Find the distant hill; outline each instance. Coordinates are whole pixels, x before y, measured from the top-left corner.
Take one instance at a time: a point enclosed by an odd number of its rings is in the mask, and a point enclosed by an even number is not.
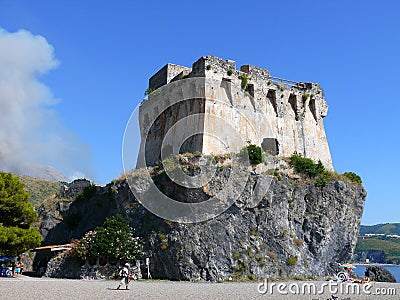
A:
[[[18,175],[18,176],[25,186],[25,190],[30,194],[30,202],[37,208],[47,199],[54,197],[58,193],[60,192],[60,189],[63,184],[62,182],[54,182],[42,179],[30,177],[31,176]]]
[[[380,224],[368,226],[364,225],[361,225],[359,235],[362,236],[368,234],[375,234],[396,235],[400,235],[400,223],[387,223],[383,224]]]
[[[364,261],[367,257],[371,262],[380,263],[393,263],[400,264],[400,238],[376,237],[359,237],[357,243],[354,253],[355,253],[355,259],[359,261]]]
[[[6,165],[2,167],[2,171],[9,172],[18,175],[24,175],[36,178],[40,178],[46,180],[55,182],[60,181],[68,181],[68,178],[55,169],[54,167],[46,165],[30,163],[25,163],[17,166],[8,166]]]
[[[386,223],[384,224],[380,224],[368,226],[364,225],[360,226],[359,236],[354,253],[354,260],[364,262],[368,258],[370,262],[381,263],[393,263],[400,264],[400,238],[394,237],[394,235],[400,236],[400,223]],[[366,237],[367,234],[375,234],[378,236],[372,236]]]

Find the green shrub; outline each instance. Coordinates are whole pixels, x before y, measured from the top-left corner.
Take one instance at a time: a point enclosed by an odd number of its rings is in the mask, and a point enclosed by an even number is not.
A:
[[[251,144],[246,147],[243,148],[240,153],[241,153],[242,157],[243,155],[247,155],[251,164],[254,165],[258,164],[262,162],[262,151],[261,147],[258,146],[253,144]]]
[[[67,252],[67,255],[80,258],[84,260],[88,258],[113,259],[129,261],[142,257],[142,243],[139,238],[133,236],[133,230],[122,216],[118,214],[106,219],[102,226],[97,227],[94,231],[89,231],[79,240],[73,240],[73,248]]]
[[[293,266],[297,264],[298,258],[293,256],[290,256],[286,261],[286,265],[291,266]]]
[[[154,93],[154,89],[150,88],[146,89],[146,90],[144,94],[146,96],[152,93],[153,91]]]
[[[314,161],[308,158],[303,158],[300,154],[294,153],[290,158],[289,164],[293,167],[297,173],[302,173],[310,177],[314,177],[321,174],[325,171],[325,169],[321,161],[318,161],[318,163],[314,163]]]
[[[211,70],[211,65],[209,63],[206,67],[207,70]]]
[[[324,187],[328,184],[331,179],[331,176],[329,172],[327,171],[325,171],[321,173],[316,180],[315,185],[318,187]]]
[[[250,281],[252,281],[256,279],[256,276],[253,274],[248,274],[247,277]]]
[[[230,69],[227,71],[227,75],[230,76],[233,74],[233,70]]]
[[[346,172],[342,175],[344,176],[350,180],[352,182],[357,184],[361,184],[362,182],[362,180],[360,176],[352,172]]]
[[[302,97],[304,103],[310,96],[309,94],[303,94]]]
[[[244,74],[245,75],[241,75],[237,78],[241,79],[241,88],[244,89],[247,87],[248,81],[248,76]]]

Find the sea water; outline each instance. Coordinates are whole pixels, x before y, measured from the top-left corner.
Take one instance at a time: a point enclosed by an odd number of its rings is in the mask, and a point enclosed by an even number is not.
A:
[[[400,265],[376,265],[386,269],[390,272],[395,276],[397,282],[400,283]],[[369,266],[363,265],[356,265],[356,267],[354,270],[356,274],[360,276],[364,276],[365,274],[366,268]]]

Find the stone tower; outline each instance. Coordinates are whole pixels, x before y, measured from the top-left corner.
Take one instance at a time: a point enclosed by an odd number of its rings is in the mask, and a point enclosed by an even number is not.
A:
[[[207,154],[221,154],[229,152],[238,152],[249,143],[259,145],[270,155],[289,156],[296,152],[316,161],[320,159],[327,169],[333,169],[331,157],[324,127],[323,118],[327,115],[328,107],[321,88],[318,83],[296,82],[271,76],[269,71],[252,65],[244,65],[237,71],[235,61],[222,59],[212,56],[204,56],[199,59],[189,68],[172,64],[168,64],[149,79],[149,96],[141,104],[139,110],[139,121],[141,133],[141,153],[137,163],[138,167],[152,165],[167,155],[187,152]]]

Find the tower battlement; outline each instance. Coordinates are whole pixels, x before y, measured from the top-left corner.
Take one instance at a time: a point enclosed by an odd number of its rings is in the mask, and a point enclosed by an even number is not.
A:
[[[268,70],[252,65],[244,65],[237,69],[235,61],[221,59],[214,56],[204,56],[193,63],[192,68],[171,64],[167,64],[149,79],[149,97],[140,104],[139,117],[142,139],[141,149],[145,152],[146,162],[138,161],[138,165],[152,165],[160,159],[165,147],[170,149],[164,153],[188,152],[208,154],[219,154],[229,152],[238,152],[248,143],[257,144],[272,155],[289,156],[296,151],[306,157],[322,161],[328,169],[332,169],[332,161],[322,119],[327,115],[328,108],[323,91],[318,83],[298,82],[272,76]],[[175,127],[177,123],[189,116],[196,116],[196,126],[189,122],[185,126]],[[182,140],[178,147],[164,141],[169,132],[178,141]],[[232,131],[237,131],[241,141],[230,142]],[[228,126],[221,125],[221,120],[227,121]]]

